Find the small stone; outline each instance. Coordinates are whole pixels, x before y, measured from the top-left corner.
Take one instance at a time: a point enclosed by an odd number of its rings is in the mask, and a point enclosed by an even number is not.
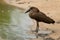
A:
[[[56,39],[50,38],[46,38],[43,40],[54,40]]]
[[[50,35],[48,34],[38,34],[38,36],[43,37]]]

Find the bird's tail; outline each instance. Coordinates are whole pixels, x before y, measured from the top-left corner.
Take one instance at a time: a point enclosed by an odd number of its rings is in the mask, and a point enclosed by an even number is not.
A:
[[[54,24],[56,22],[54,20],[49,17],[47,17],[45,21],[44,19],[44,22],[50,24],[50,23]]]

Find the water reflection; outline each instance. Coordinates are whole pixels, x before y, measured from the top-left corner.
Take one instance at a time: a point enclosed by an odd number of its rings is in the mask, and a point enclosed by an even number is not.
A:
[[[24,9],[23,11],[17,8],[15,8],[11,6],[6,5],[2,5],[0,4],[1,5],[0,8],[0,36],[2,39],[11,40],[20,40],[20,39],[22,40],[26,40],[26,38],[35,38],[35,35],[31,34],[26,33],[28,32],[32,29],[30,29],[33,24],[32,20],[29,18],[28,14],[24,14]],[[3,10],[3,11],[2,12],[2,10]]]

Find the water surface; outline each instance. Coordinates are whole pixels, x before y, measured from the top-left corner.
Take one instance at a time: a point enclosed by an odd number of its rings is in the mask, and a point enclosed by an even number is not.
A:
[[[15,7],[5,4],[0,4],[0,37],[5,40],[21,40],[19,39],[24,40],[26,40],[26,38],[35,38],[35,35],[30,34],[26,33],[30,31],[33,24],[32,20],[29,18],[28,14],[26,14],[25,15],[24,10],[19,9]]]

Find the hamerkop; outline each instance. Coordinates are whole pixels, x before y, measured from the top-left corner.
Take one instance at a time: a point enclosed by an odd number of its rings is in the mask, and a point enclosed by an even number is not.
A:
[[[37,8],[35,7],[31,7],[24,13],[28,13],[29,11],[29,14],[30,18],[35,19],[37,23],[36,32],[37,33],[38,33],[39,27],[39,22],[43,22],[48,24],[52,24],[50,23],[54,24],[55,22],[55,21],[46,15]],[[38,38],[38,37],[37,36],[37,38]]]

